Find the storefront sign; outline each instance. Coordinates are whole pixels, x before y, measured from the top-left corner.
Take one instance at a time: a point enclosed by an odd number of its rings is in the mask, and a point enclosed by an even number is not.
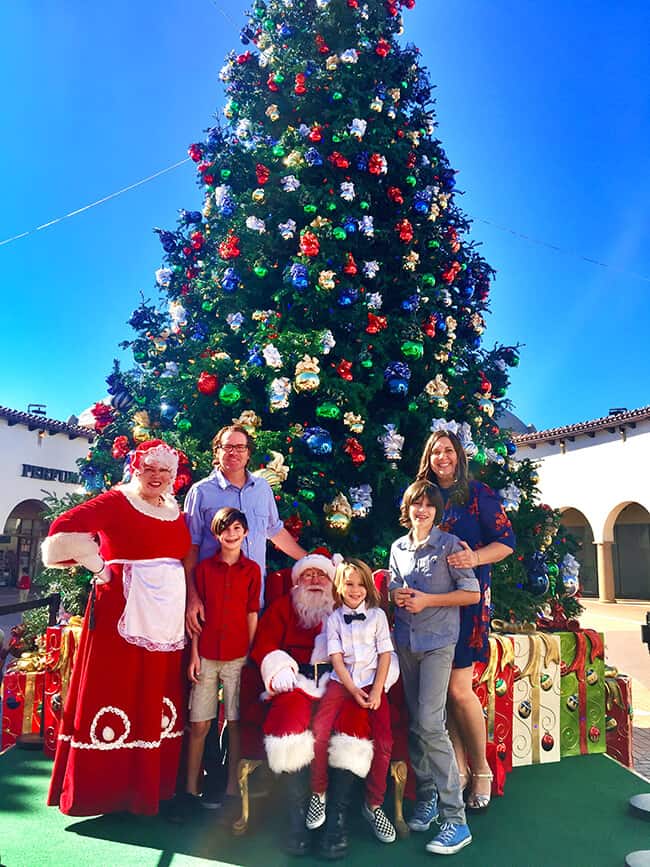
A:
[[[80,478],[78,473],[59,469],[22,464],[22,477],[52,481],[57,481],[69,484],[80,484]]]

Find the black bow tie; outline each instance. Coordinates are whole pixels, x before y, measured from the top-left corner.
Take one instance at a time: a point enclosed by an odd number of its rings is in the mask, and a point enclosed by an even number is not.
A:
[[[363,621],[366,619],[366,615],[363,613],[358,613],[354,614],[344,614],[343,617],[346,624],[350,624],[354,621]]]

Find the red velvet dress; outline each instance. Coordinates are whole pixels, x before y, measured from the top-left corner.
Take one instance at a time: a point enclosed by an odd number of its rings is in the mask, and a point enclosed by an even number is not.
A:
[[[49,805],[58,805],[64,814],[81,816],[123,811],[139,814],[156,814],[160,800],[171,798],[175,790],[184,723],[186,689],[181,650],[156,651],[124,640],[117,627],[125,607],[122,565],[112,565],[110,582],[97,585],[94,629],[89,629],[88,608],[61,723],[48,801]],[[182,514],[156,517],[146,513],[146,504],[136,505],[115,488],[67,512],[52,524],[49,541],[76,539],[66,534],[98,534],[102,558],[139,561],[161,558],[182,559],[190,547],[190,537]]]

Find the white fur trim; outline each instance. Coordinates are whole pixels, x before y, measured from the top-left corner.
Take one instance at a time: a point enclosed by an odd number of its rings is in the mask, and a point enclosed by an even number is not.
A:
[[[66,568],[74,564],[78,564],[87,568],[92,572],[97,572],[101,569],[103,560],[99,554],[99,546],[92,533],[70,532],[60,532],[48,537],[43,542],[41,552],[43,564],[50,568]]]
[[[116,486],[116,490],[123,494],[132,507],[144,515],[164,521],[174,521],[178,518],[180,511],[179,507],[174,497],[169,494],[164,495],[162,505],[158,506],[154,506],[143,499],[139,496],[139,487],[137,483],[129,482],[131,483]]]
[[[308,554],[303,557],[294,563],[291,573],[292,583],[295,584],[304,570],[311,568],[321,569],[328,577],[332,582],[335,574],[335,566],[331,559],[321,554]]]
[[[271,770],[277,774],[284,772],[291,773],[298,771],[310,764],[314,756],[314,735],[308,730],[301,733],[282,736],[265,736],[264,740],[268,763]]]
[[[359,738],[344,734],[334,734],[330,739],[328,752],[329,758],[329,765],[334,768],[338,768],[350,771],[360,778],[365,778],[369,772],[373,756],[373,744],[372,740]]]
[[[267,692],[271,690],[271,680],[280,670],[289,667],[296,673],[298,672],[298,664],[289,654],[282,650],[278,650],[270,651],[262,660],[260,667],[261,675]]]
[[[296,688],[300,690],[310,697],[315,698],[320,698],[324,695],[327,684],[330,678],[330,673],[326,672],[319,678],[318,685],[316,685],[315,680],[308,678],[302,674],[298,674]]]

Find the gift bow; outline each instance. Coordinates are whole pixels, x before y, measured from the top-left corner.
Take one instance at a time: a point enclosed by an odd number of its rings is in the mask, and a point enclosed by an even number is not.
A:
[[[488,695],[488,711],[487,728],[488,740],[494,741],[496,702],[496,677],[498,670],[514,664],[514,648],[512,640],[502,635],[490,635],[489,640],[489,657],[487,665],[479,680],[479,684],[486,683]],[[502,649],[500,665],[499,664],[499,645]]]
[[[491,622],[491,628],[493,632],[511,634],[527,634],[536,633],[537,631],[535,624],[527,622],[516,623],[498,619],[493,619]]]

